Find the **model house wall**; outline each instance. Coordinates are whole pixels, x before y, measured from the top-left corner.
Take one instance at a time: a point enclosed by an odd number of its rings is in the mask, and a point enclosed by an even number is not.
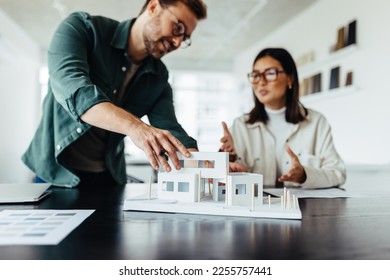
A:
[[[235,206],[237,205],[242,206],[246,206],[251,204],[254,198],[257,205],[258,203],[262,204],[263,192],[263,177],[261,174],[245,173],[231,173],[228,175],[227,188],[227,206]]]
[[[178,154],[179,159],[182,161],[183,168],[169,173],[165,172],[158,173],[158,199],[173,199],[182,202],[199,202],[208,194],[210,199],[214,201],[225,201],[227,206],[250,206],[255,198],[255,204],[262,203],[263,177],[261,174],[244,173],[229,173],[228,158],[228,153],[214,152],[194,152],[189,160]],[[206,191],[209,180],[213,180],[212,189]],[[204,164],[206,160],[208,164]],[[213,163],[211,167],[209,163]]]
[[[177,199],[178,201],[189,202],[196,202],[198,199],[198,193],[200,192],[204,194],[199,188],[200,187],[199,180],[199,175],[196,173],[178,173],[172,174],[164,172],[160,172],[158,175],[158,186],[159,184],[158,193],[158,199]]]

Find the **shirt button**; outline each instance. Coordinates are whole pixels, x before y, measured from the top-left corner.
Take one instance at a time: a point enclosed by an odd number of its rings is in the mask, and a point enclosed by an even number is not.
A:
[[[76,130],[76,131],[78,134],[82,133],[82,130],[79,126]]]
[[[113,91],[113,94],[116,94],[117,92],[117,90],[115,88]]]
[[[57,150],[61,150],[62,146],[61,148],[61,145],[58,144],[56,147]]]
[[[123,72],[124,72],[128,69],[124,66],[121,68]]]

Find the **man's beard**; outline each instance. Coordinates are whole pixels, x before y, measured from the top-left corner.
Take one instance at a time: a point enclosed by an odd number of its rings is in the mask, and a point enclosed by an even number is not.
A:
[[[157,39],[160,32],[160,15],[148,23],[145,27],[143,34],[143,38],[145,46],[147,53],[155,58],[159,59],[168,53],[175,49],[175,48],[171,41],[164,37]]]

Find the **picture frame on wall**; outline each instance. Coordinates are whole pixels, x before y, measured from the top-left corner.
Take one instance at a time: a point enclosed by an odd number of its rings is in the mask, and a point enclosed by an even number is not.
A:
[[[335,44],[331,47],[330,51],[332,52],[340,50],[348,46],[352,45],[357,44],[357,21],[358,20],[354,19],[346,25],[342,26],[337,29],[337,39]]]
[[[356,33],[357,31],[357,20],[354,20],[348,24],[348,29],[346,39],[346,46],[352,45],[357,43]]]
[[[318,93],[322,91],[321,81],[322,77],[321,73],[317,73],[319,74],[316,74],[312,76],[313,84],[312,93]]]
[[[354,72],[351,71],[347,72],[346,77],[345,86],[351,86],[353,83],[353,73]]]
[[[300,97],[301,97],[305,96],[309,94],[309,78],[304,78],[302,82],[300,84]]]
[[[340,84],[340,67],[338,66],[333,68],[332,67],[330,74],[330,82],[329,87],[330,91],[332,89],[339,88]]]
[[[345,34],[346,28],[343,26],[338,29],[337,36],[337,41],[335,47],[335,51],[342,49],[344,46],[345,48]]]

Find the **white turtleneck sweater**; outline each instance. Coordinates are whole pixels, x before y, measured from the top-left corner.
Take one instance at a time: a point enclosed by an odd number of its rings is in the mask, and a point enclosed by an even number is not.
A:
[[[275,147],[276,151],[275,152],[277,164],[277,177],[279,177],[283,174],[289,170],[283,170],[283,165],[286,169],[286,165],[282,163],[282,156],[285,148],[285,144],[287,139],[291,133],[294,126],[293,124],[286,121],[285,115],[286,107],[282,108],[277,110],[273,110],[265,107],[265,109],[269,117],[269,121],[266,126],[267,128],[273,136],[275,140]]]

